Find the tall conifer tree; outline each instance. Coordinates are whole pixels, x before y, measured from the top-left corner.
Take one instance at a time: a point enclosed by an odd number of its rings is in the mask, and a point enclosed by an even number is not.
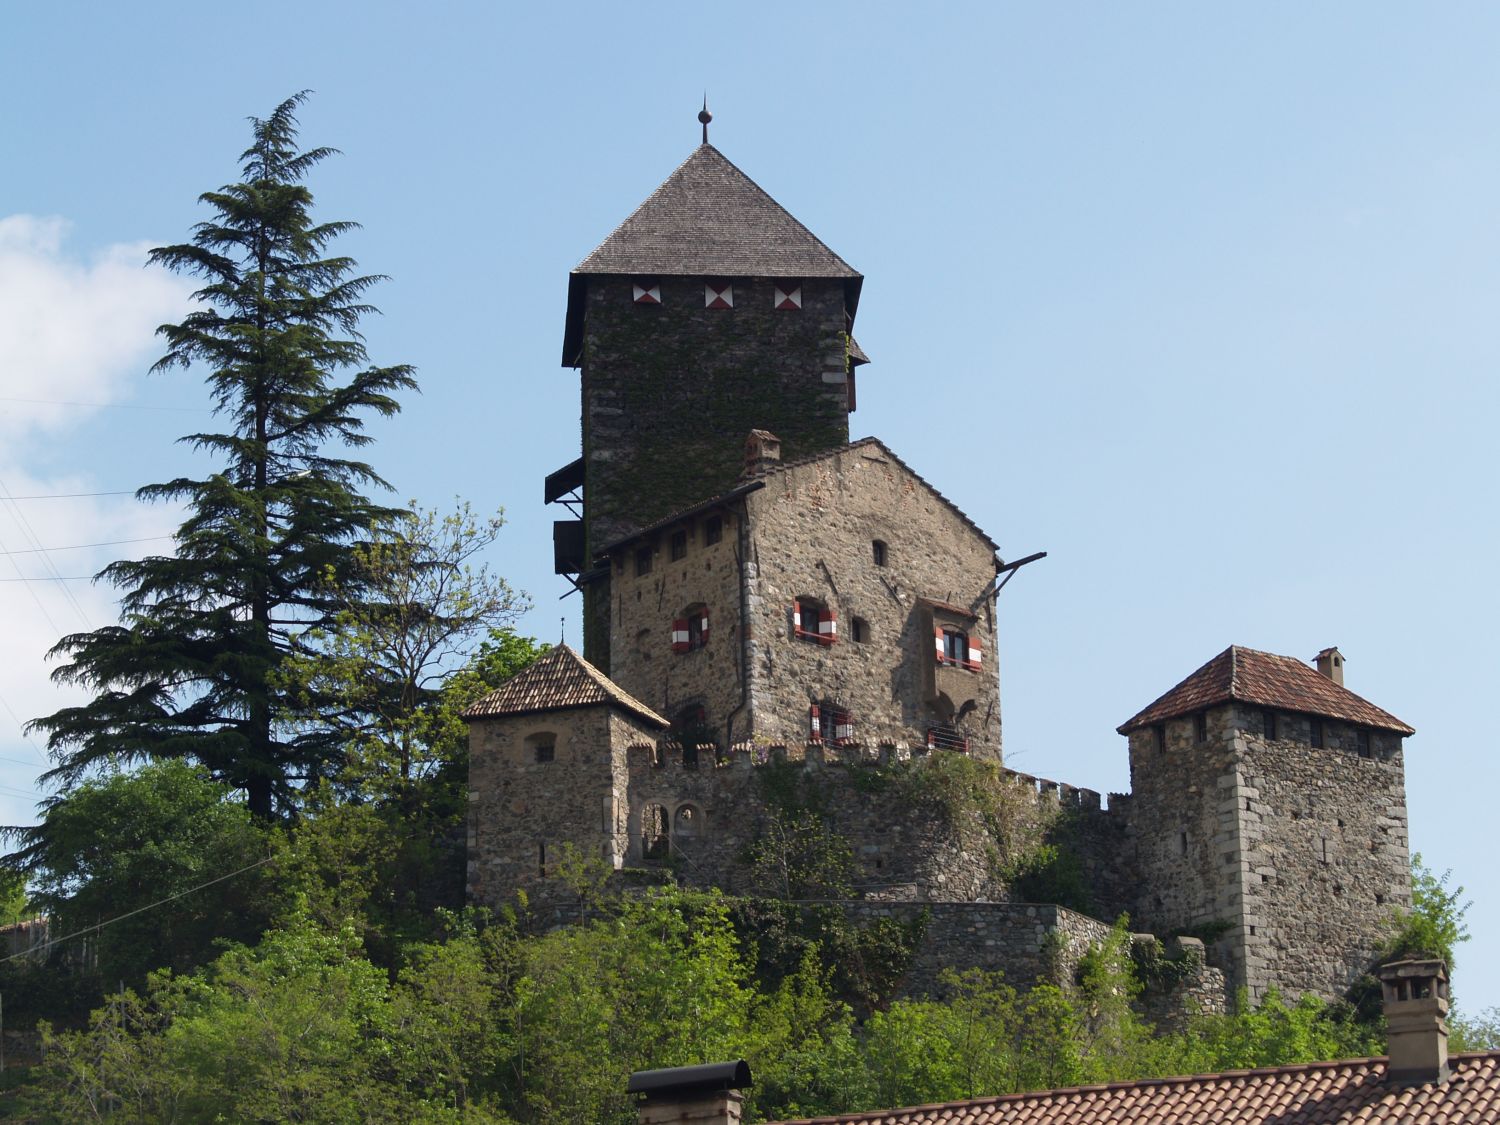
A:
[[[114,563],[100,574],[123,591],[121,624],[62,638],[52,655],[70,658],[53,676],[95,692],[92,701],[35,721],[58,765],[48,776],[69,787],[102,763],[178,758],[192,760],[246,792],[250,810],[264,818],[294,802],[298,783],[329,773],[339,754],[338,735],[315,724],[285,722],[290,709],[308,705],[309,697],[279,673],[298,636],[314,627],[329,627],[340,609],[328,579],[346,594],[359,580],[351,549],[363,534],[398,512],[371,502],[360,490],[385,485],[369,465],[339,455],[370,441],[361,419],[398,411],[394,392],[415,387],[410,366],[372,367],[357,325],[371,308],[363,295],[381,276],[357,276],[352,258],[330,255],[330,245],[354,223],[314,221],[306,174],[335,149],[298,149],[296,115],[306,91],[282,102],[266,120],[253,118],[253,143],[242,156],[242,181],[200,196],[213,216],[195,227],[190,242],[152,250],[150,261],[203,280],[195,308],[181,322],[158,329],[169,347],[152,371],[202,366],[225,432],[190,434],[181,440],[214,456],[221,469],[204,479],[182,478],[141,488],[140,498],[186,501],[189,513],[176,534],[175,555]]]

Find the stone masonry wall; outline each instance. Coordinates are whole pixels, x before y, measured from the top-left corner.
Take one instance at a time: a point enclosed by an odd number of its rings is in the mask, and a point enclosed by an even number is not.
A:
[[[1132,797],[1118,812],[1127,818],[1130,861],[1140,873],[1141,887],[1131,915],[1153,932],[1211,931],[1210,960],[1224,968],[1232,988],[1245,987],[1255,1001],[1273,984],[1291,997],[1307,990],[1329,999],[1341,994],[1375,957],[1392,908],[1410,901],[1401,739],[1383,732],[1370,732],[1370,757],[1360,757],[1355,728],[1323,719],[1324,747],[1310,746],[1310,717],[1278,712],[1275,738],[1266,737],[1262,709],[1227,705],[1207,711],[1207,739],[1198,741],[1195,716],[1164,723],[1165,749],[1153,728],[1131,734]]]
[[[586,856],[600,856],[615,869],[624,864],[629,843],[624,754],[610,750],[658,733],[629,715],[604,705],[486,719],[470,722],[470,763],[467,884],[470,901],[495,908],[513,901],[516,889],[544,899],[553,891],[553,869],[567,844]],[[539,737],[552,740],[553,760],[536,761],[535,746]]]
[[[805,280],[801,310],[773,309],[773,281],[735,278],[732,309],[705,309],[703,277],[661,277],[661,305],[635,305],[630,277],[592,276],[587,279],[582,390],[586,536],[589,555],[618,538],[731,487],[740,474],[744,436],[757,427],[777,433],[788,458],[820,452],[847,442],[847,342],[843,282],[836,280]]]
[[[676,719],[685,707],[703,706],[706,724],[725,740],[727,721],[742,704],[740,667],[744,652],[739,621],[741,600],[741,510],[737,505],[712,512],[722,523],[719,542],[705,542],[706,517],[687,521],[622,551],[612,567],[611,678],[627,691],[669,719]],[[672,621],[685,616],[689,606],[706,605],[710,624],[707,643],[687,653],[672,651]],[[671,535],[679,530],[685,535],[685,558],[671,559]],[[638,576],[637,553],[650,553],[651,572]]]
[[[1275,740],[1264,737],[1259,711],[1235,708],[1233,742],[1241,784],[1239,808],[1247,888],[1245,897],[1246,983],[1254,996],[1273,983],[1291,997],[1306,991],[1335,996],[1372,965],[1394,907],[1409,905],[1409,862],[1401,738],[1391,733],[1373,732],[1370,758],[1358,754],[1355,728],[1323,719],[1324,747],[1309,745],[1306,716],[1281,715]]]
[[[811,704],[832,704],[854,715],[854,741],[867,748],[924,746],[929,725],[956,717],[975,756],[1001,760],[1001,729],[993,597],[994,554],[982,537],[927,486],[874,442],[768,476],[767,487],[745,497],[753,534],[747,566],[753,739],[757,746],[792,745],[806,739]],[[963,626],[982,643],[982,670],[935,666],[934,613],[940,621]],[[838,643],[827,645],[793,635],[791,606],[799,596],[816,597],[838,613]],[[862,619],[868,640],[855,641],[855,618]],[[873,542],[885,543],[884,566],[876,563]],[[957,615],[930,605],[934,600],[964,612]]]

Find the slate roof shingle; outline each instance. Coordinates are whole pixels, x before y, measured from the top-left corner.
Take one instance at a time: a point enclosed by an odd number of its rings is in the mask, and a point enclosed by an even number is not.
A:
[[[654,192],[575,268],[574,273],[724,277],[857,278],[859,274],[709,143],[699,146]]]
[[[818,278],[842,279],[850,324],[856,315],[863,277],[709,143],[702,144],[594,250],[571,272],[562,366],[578,365],[583,329],[583,280],[590,275]]]
[[[532,664],[471,705],[464,713],[463,718],[477,718],[547,711],[604,704],[620,707],[664,729],[671,725],[668,721],[626,692],[569,646],[562,644],[550,649]]]
[[[1121,735],[1205,708],[1233,701],[1320,716],[1407,735],[1415,733],[1413,728],[1297,659],[1231,645],[1117,729]]]
[[[1116,1125],[1127,1121],[1136,1125],[1209,1125],[1411,1125],[1422,1122],[1479,1125],[1500,1121],[1500,1051],[1450,1056],[1452,1075],[1446,1083],[1400,1087],[1387,1084],[1385,1058],[1360,1059],[1026,1093],[940,1104],[777,1122],[771,1125]]]

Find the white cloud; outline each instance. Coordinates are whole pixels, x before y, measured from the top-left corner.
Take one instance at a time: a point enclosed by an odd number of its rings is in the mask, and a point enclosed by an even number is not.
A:
[[[160,269],[144,267],[150,243],[111,244],[85,262],[67,256],[63,247],[68,225],[62,218],[14,215],[0,218],[0,399],[0,440],[26,440],[77,422],[78,408],[25,400],[118,401],[129,375],[137,374],[153,347],[156,327],[179,316],[188,303],[189,283]]]
[[[190,284],[164,271],[144,267],[149,243],[115,244],[85,259],[67,253],[65,220],[13,214],[0,222],[0,496],[30,496],[96,492],[119,487],[74,471],[67,475],[33,468],[29,454],[67,442],[67,429],[93,420],[98,411],[58,403],[118,403],[160,346],[153,336],[158,325],[179,318],[189,303]],[[127,495],[38,502],[0,501],[0,669],[0,823],[25,823],[34,819],[35,798],[24,795],[44,768],[40,738],[22,736],[20,723],[84,699],[82,690],[53,686],[45,654],[64,634],[98,627],[117,619],[116,592],[109,587],[51,579],[93,574],[111,560],[171,549],[169,540],[121,544],[99,549],[49,549],[166,535],[176,526],[178,514],[166,506],[141,506]]]

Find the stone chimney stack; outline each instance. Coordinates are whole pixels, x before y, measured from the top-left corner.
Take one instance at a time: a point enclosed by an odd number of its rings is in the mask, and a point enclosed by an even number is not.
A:
[[[1336,647],[1329,647],[1319,652],[1315,658],[1317,671],[1340,686],[1344,686],[1344,658]]]
[[[752,1083],[747,1062],[736,1061],[632,1073],[627,1092],[640,1095],[638,1125],[741,1125],[743,1099],[738,1090]]]
[[[745,453],[743,477],[748,478],[758,475],[781,461],[781,441],[776,435],[765,430],[756,429],[750,431],[745,444]]]
[[[1388,1055],[1387,1080],[1390,1084],[1404,1086],[1445,1082],[1450,1074],[1448,1063],[1448,1029],[1445,1018],[1449,1009],[1448,978],[1443,962],[1435,960],[1405,960],[1384,965],[1375,970],[1382,986],[1384,1012],[1388,1027]]]

